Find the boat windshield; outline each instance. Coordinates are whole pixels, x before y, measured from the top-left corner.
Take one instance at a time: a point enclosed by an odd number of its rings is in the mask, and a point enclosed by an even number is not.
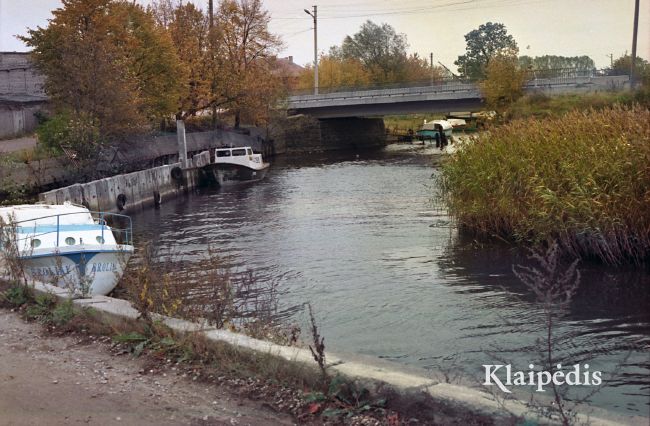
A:
[[[232,151],[232,155],[235,156],[242,156],[246,155],[246,149],[233,149]]]
[[[217,150],[216,154],[218,158],[219,157],[228,157],[232,154],[230,154],[230,150]]]

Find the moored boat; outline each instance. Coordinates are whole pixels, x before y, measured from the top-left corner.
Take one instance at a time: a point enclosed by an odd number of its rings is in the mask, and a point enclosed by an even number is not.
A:
[[[269,163],[264,162],[261,154],[254,153],[251,147],[233,147],[231,148],[217,148],[214,152],[214,161],[209,165],[205,167],[211,174],[215,181],[221,186],[244,182],[252,182],[260,180],[264,178],[269,168]]]
[[[433,140],[440,141],[443,132],[446,138],[452,137],[453,128],[452,124],[446,120],[434,120],[429,122],[425,122],[422,127],[418,130],[417,135],[420,140]]]
[[[133,251],[131,219],[127,216],[111,213],[91,212],[87,208],[66,202],[62,205],[49,205],[43,204],[0,207],[0,223],[2,227],[3,248],[13,247],[13,254],[21,261],[26,276],[35,280],[67,288],[76,294],[87,295],[104,295],[109,293],[117,284]],[[113,223],[109,226],[107,220]]]

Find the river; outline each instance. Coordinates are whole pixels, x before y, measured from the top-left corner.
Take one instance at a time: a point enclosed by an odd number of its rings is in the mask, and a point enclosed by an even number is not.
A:
[[[434,202],[436,157],[424,151],[392,146],[382,150],[354,153],[321,154],[295,159],[277,158],[264,182],[231,189],[209,189],[164,203],[159,209],[150,209],[132,216],[137,240],[147,240],[190,259],[204,252],[209,244],[225,256],[231,256],[239,270],[249,269],[281,282],[281,304],[288,309],[310,301],[329,350],[369,355],[435,371],[444,370],[480,379],[484,376],[482,364],[499,364],[497,358],[504,358],[517,369],[526,370],[537,354],[521,348],[532,345],[543,332],[543,314],[533,295],[513,276],[512,265],[528,262],[524,253],[506,245],[484,244],[459,236],[444,209]],[[647,270],[628,268],[616,269],[582,263],[579,267],[583,276],[580,289],[567,315],[555,330],[556,335],[567,333],[572,337],[557,347],[575,363],[588,362],[592,371],[602,370],[607,386],[589,400],[593,405],[621,412],[647,416],[649,411],[650,363],[647,350],[650,339],[650,275]],[[306,332],[304,311],[299,311],[286,320],[300,322]],[[618,369],[615,379],[609,379],[607,373]]]

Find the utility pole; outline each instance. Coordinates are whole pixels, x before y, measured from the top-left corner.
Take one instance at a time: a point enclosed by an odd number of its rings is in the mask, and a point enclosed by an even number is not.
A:
[[[613,55],[611,52],[609,55],[604,55],[607,56],[610,58],[610,68],[613,68]]]
[[[638,31],[639,9],[639,0],[635,0],[635,7],[633,27],[632,55],[631,58],[631,64],[630,85],[633,90],[635,86],[635,64],[636,60],[637,38]]]
[[[313,13],[306,9],[303,10],[309,15],[312,16],[314,25],[314,95],[318,95],[319,91],[318,66],[318,59],[317,36],[317,7],[315,4],[313,7]]]
[[[431,80],[431,86],[435,85],[434,84],[434,77],[433,60],[433,54],[431,51],[430,56],[430,62]]]
[[[213,0],[209,0],[208,8],[209,16],[209,32],[208,34],[210,50],[212,55],[212,61],[213,73],[211,85],[211,93],[213,105],[212,106],[212,124],[213,130],[216,129],[217,118],[216,117],[216,111],[217,109],[214,103],[214,99],[216,88],[216,83],[214,73],[214,44],[212,43],[214,35],[213,29],[214,25],[214,11]]]

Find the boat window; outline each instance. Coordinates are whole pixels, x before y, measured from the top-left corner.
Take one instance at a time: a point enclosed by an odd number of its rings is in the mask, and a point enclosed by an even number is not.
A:
[[[230,150],[217,150],[217,157],[229,157],[230,155]]]
[[[96,239],[99,244],[104,244],[105,241],[103,237],[99,236],[97,236]]]
[[[232,151],[232,155],[235,156],[242,156],[246,155],[246,149],[233,149]]]
[[[38,239],[32,239],[31,243],[31,247],[34,248],[39,247],[41,245],[41,241]]]
[[[74,245],[76,241],[75,240],[73,237],[68,237],[65,239],[65,243],[68,245]]]
[[[251,149],[247,149],[247,153],[248,155],[252,155],[253,153]]]

